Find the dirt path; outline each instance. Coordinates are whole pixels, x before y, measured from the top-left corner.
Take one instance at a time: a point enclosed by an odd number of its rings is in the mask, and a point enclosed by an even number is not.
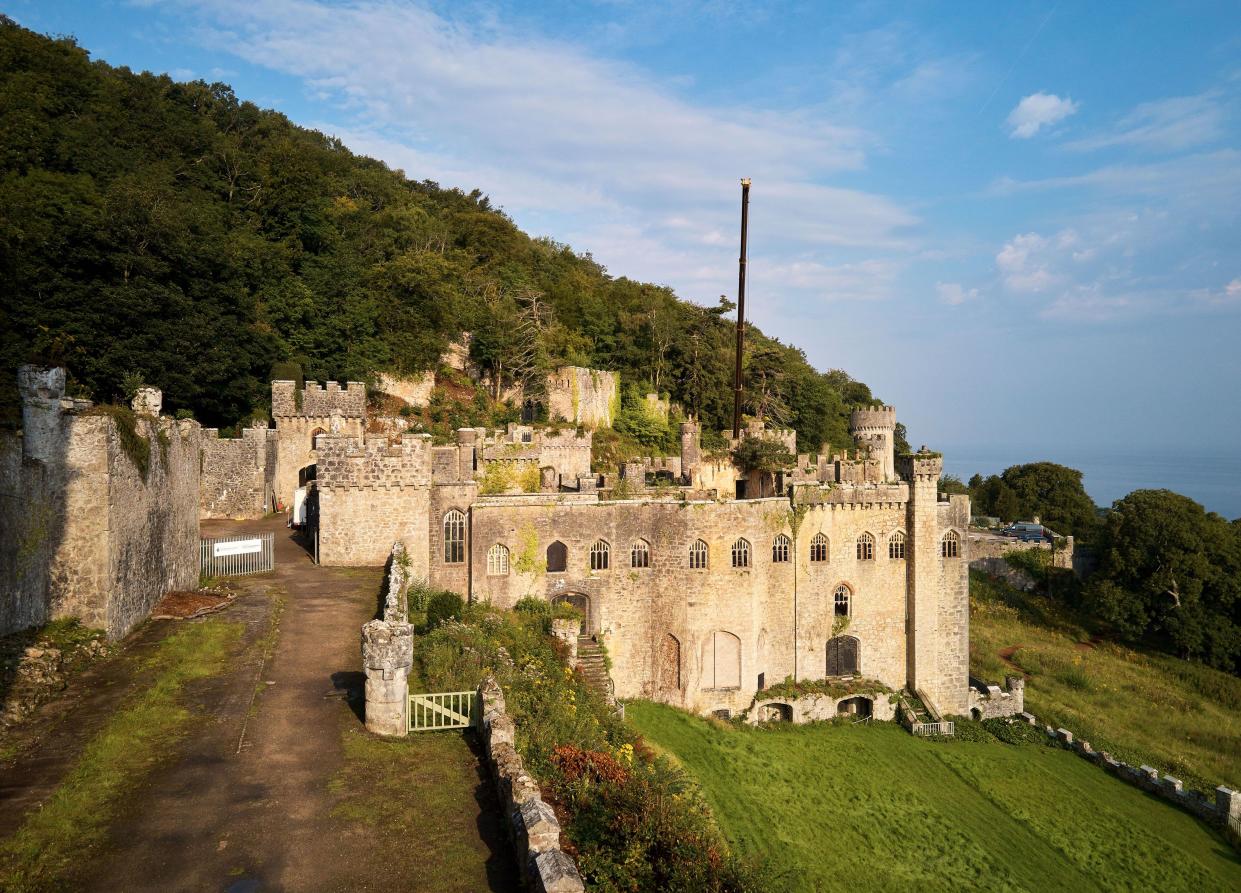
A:
[[[247,636],[248,644],[231,671],[192,691],[191,697],[203,717],[172,760],[153,771],[112,830],[109,847],[89,867],[87,889],[139,891],[175,890],[276,891],[427,889],[424,860],[437,858],[414,838],[397,850],[374,809],[340,815],[339,804],[358,795],[357,778],[368,778],[366,767],[348,763],[343,744],[346,735],[367,738],[361,730],[359,628],[374,612],[381,580],[381,570],[316,568],[278,520],[245,524],[203,523],[203,534],[275,529],[277,572],[247,580],[246,591],[222,617],[247,619],[265,632]],[[491,791],[464,739],[439,740],[456,758],[446,784],[456,788],[453,807],[466,831],[452,836],[465,871],[450,887],[438,882],[433,889],[513,889],[513,868]],[[411,770],[386,804],[391,809],[418,811],[420,783],[445,784],[442,778],[424,782]],[[283,605],[274,635],[267,634],[272,604]],[[349,785],[332,784],[349,767]]]

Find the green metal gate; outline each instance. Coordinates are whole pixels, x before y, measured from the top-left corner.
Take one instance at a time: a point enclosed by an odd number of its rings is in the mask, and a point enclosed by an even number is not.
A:
[[[413,694],[409,696],[408,731],[435,730],[465,728],[477,725],[478,715],[478,696],[476,691]]]

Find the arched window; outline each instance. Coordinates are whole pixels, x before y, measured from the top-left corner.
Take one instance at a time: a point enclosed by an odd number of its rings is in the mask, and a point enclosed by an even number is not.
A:
[[[567,548],[563,542],[555,541],[548,546],[546,552],[546,568],[548,572],[565,572],[567,565]]]
[[[489,548],[487,555],[487,574],[491,576],[506,576],[509,572],[509,563],[510,553],[508,547],[498,543]]]
[[[590,547],[589,559],[591,571],[601,571],[608,570],[610,565],[610,547],[608,543],[602,540],[598,540]]]
[[[783,534],[778,534],[773,542],[772,553],[772,559],[773,563],[786,563],[790,561],[790,551],[791,543],[790,538]]]
[[[941,545],[941,553],[943,558],[955,558],[959,557],[959,536],[957,532],[950,530],[944,535]]]
[[[834,615],[848,617],[851,612],[851,592],[848,586],[844,584],[839,584],[834,591]]]
[[[826,675],[833,676],[854,675],[858,673],[860,665],[859,642],[855,637],[847,636],[839,636],[828,640],[826,648]]]
[[[889,537],[888,543],[889,559],[903,560],[906,556],[906,538],[903,531],[897,531]]]
[[[814,563],[820,563],[827,562],[829,557],[829,546],[827,537],[821,532],[814,535],[811,540],[810,549],[810,560]]]
[[[632,545],[631,552],[631,567],[637,569],[646,568],[650,568],[650,553],[649,544],[644,540],[639,540]]]
[[[705,569],[708,567],[709,555],[708,545],[702,540],[698,538],[691,546],[689,550],[689,567],[692,569]]]
[[[311,450],[318,450],[321,446],[321,439],[327,432],[319,426],[311,432]]]
[[[454,509],[444,514],[443,526],[444,561],[449,564],[462,563],[465,559],[464,543],[465,539],[465,516],[459,511]]]
[[[725,631],[713,631],[705,643],[703,657],[703,687],[709,689],[740,688],[741,664],[740,641],[736,635]]]
[[[746,568],[750,567],[750,543],[745,538],[740,538],[734,542],[731,550],[732,564],[733,568]]]
[[[857,540],[857,560],[874,560],[874,537],[868,533],[862,533]]]

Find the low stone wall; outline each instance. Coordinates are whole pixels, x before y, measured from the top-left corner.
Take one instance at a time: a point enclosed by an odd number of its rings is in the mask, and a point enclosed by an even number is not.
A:
[[[1136,767],[1115,759],[1107,752],[1094,750],[1089,742],[1078,739],[1069,730],[1043,725],[1047,735],[1062,746],[1106,770],[1122,780],[1176,804],[1214,827],[1231,829],[1234,834],[1241,834],[1241,793],[1222,785],[1215,788],[1213,798],[1197,790],[1184,790],[1181,780],[1169,775],[1161,775],[1157,769],[1144,765]],[[1024,711],[1018,716],[1021,720],[1035,726],[1039,725],[1037,717]]]
[[[522,758],[515,749],[515,724],[506,712],[503,691],[494,678],[489,676],[479,688],[484,756],[493,777],[502,809],[509,818],[509,831],[527,887],[536,893],[580,893],[586,889],[575,863],[560,847],[560,826],[553,810],[542,798],[537,782],[525,768]]]
[[[971,559],[992,558],[1000,558],[1011,553],[1034,550],[1051,551],[1051,545],[1044,541],[1028,542],[1012,537],[1001,536],[971,530],[968,536]],[[1075,539],[1070,536],[1064,538],[1061,546],[1053,552],[1054,567],[1065,569],[1074,569]]]
[[[979,720],[1008,717],[1024,713],[1024,677],[1011,675],[1005,678],[1007,692],[995,684],[986,684],[972,680],[969,695],[969,705],[971,718]]]

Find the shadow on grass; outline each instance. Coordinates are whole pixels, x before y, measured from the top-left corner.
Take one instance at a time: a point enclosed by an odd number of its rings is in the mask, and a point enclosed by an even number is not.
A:
[[[365,698],[364,694],[365,674],[361,671],[338,671],[331,674],[331,678],[334,691],[342,693],[345,701],[360,724],[365,722]]]
[[[516,891],[521,889],[518,879],[518,870],[510,841],[507,835],[507,825],[493,780],[488,773],[481,740],[473,730],[468,730],[463,733],[467,745],[475,758],[477,784],[474,791],[475,800],[479,808],[477,827],[479,836],[486,846],[489,854],[485,865],[490,891]]]

